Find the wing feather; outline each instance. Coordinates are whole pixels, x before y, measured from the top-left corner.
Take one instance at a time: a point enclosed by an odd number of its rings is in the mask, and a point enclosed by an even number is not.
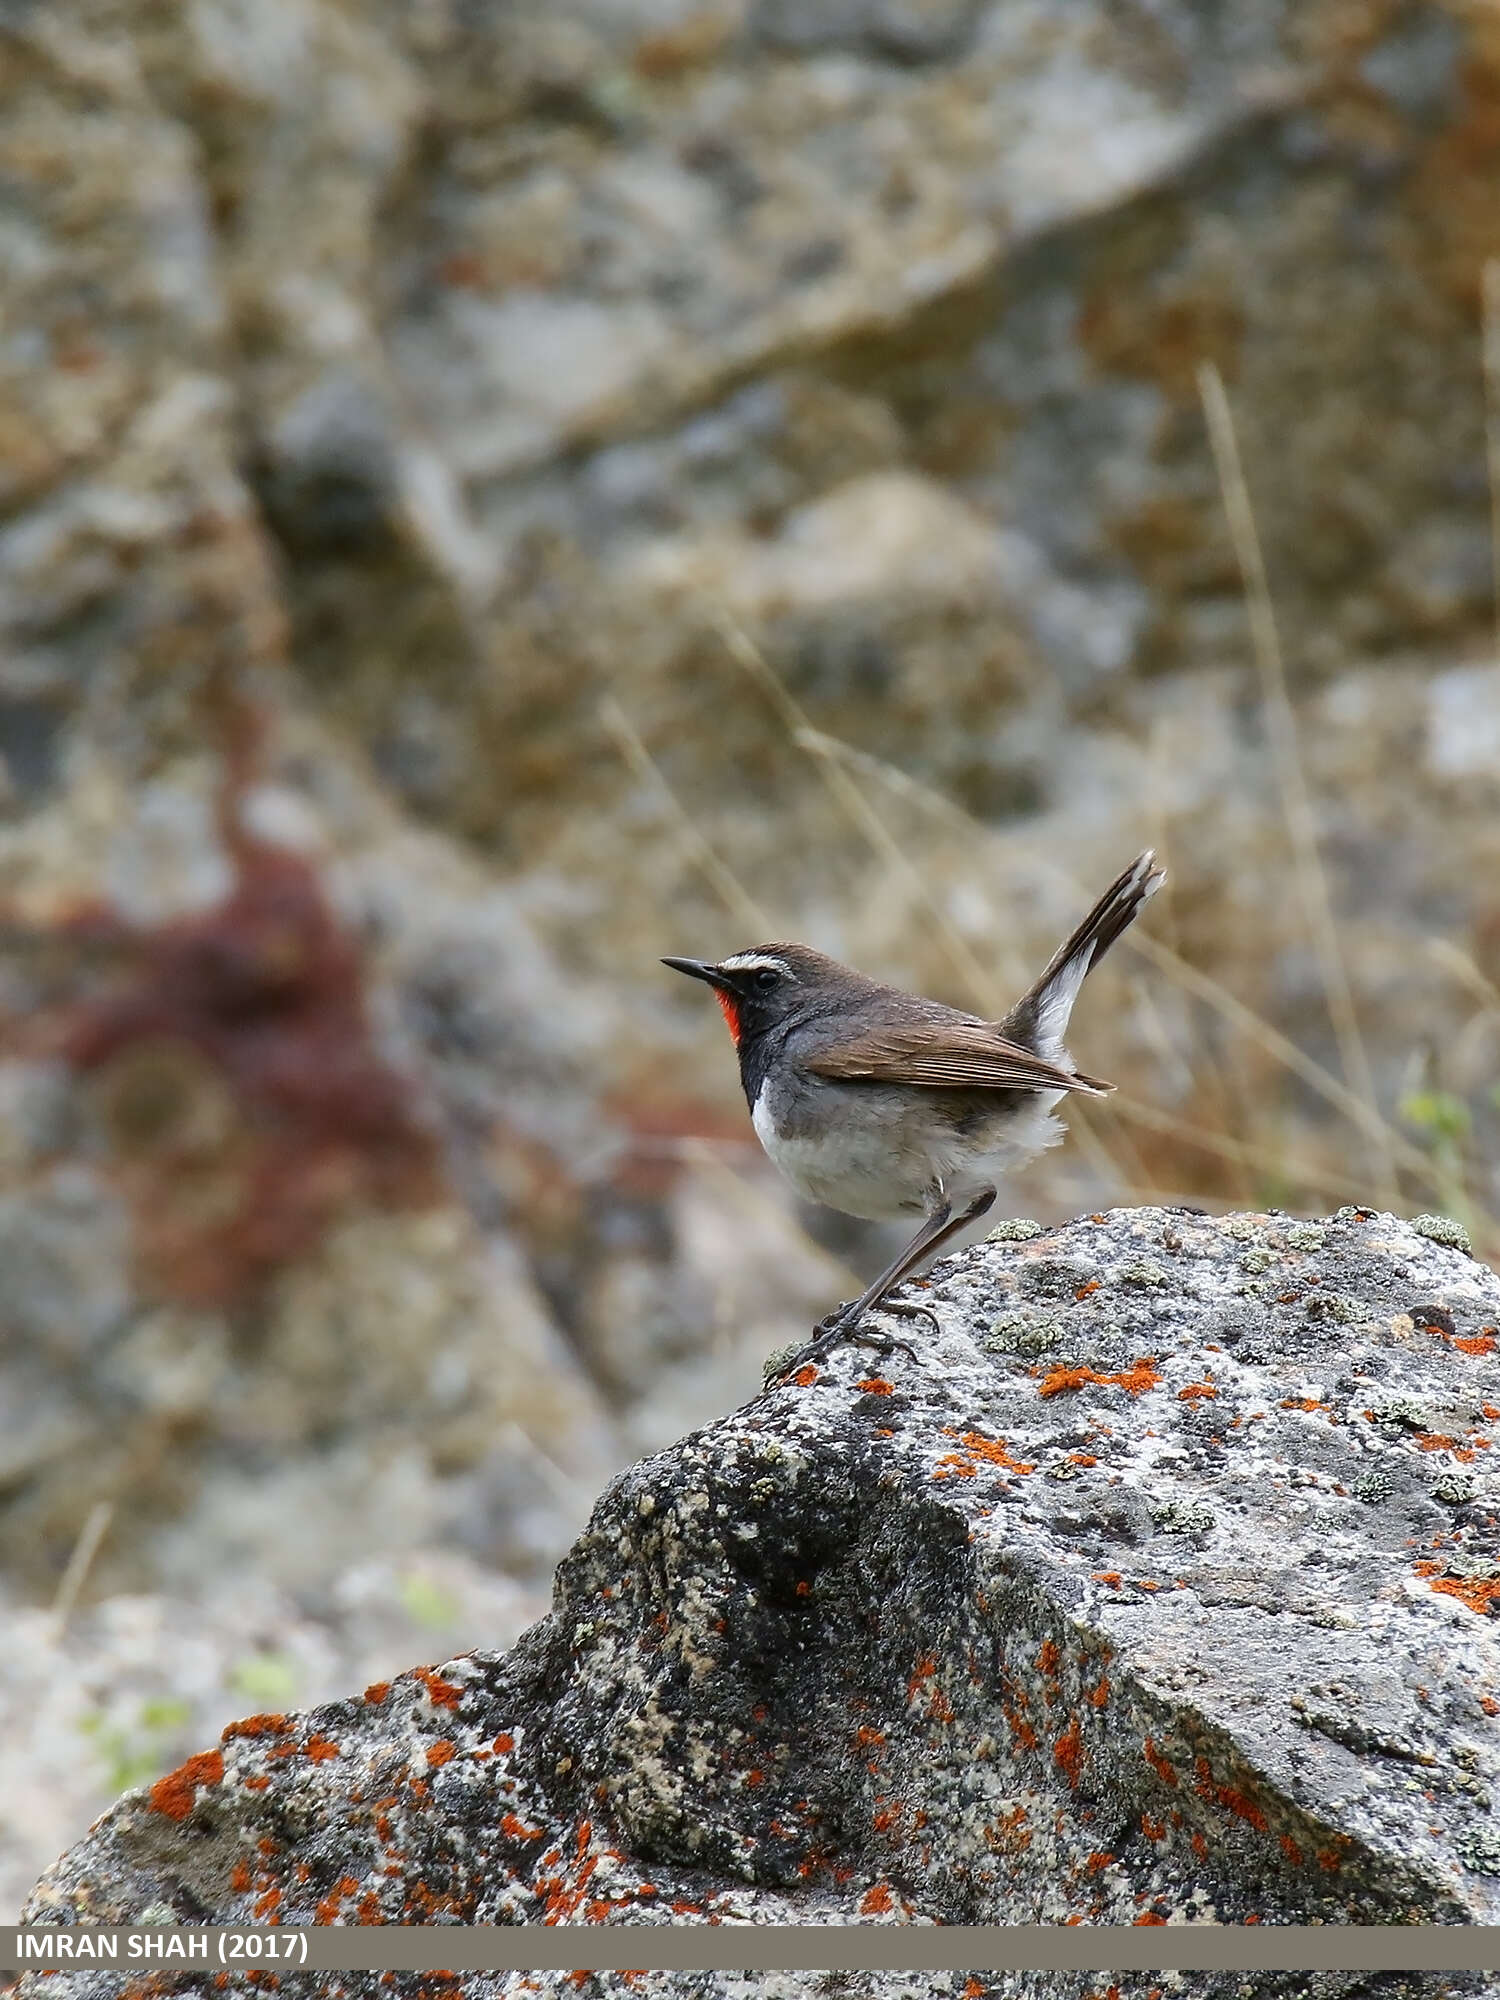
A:
[[[1013,1089],[1036,1091],[1076,1091],[1091,1095],[1108,1095],[1115,1086],[1085,1074],[1064,1069],[1001,1035],[994,1027],[981,1021],[967,1022],[960,1018],[951,1022],[873,1028],[803,1059],[803,1066],[814,1074],[836,1080],[863,1080],[952,1088]]]

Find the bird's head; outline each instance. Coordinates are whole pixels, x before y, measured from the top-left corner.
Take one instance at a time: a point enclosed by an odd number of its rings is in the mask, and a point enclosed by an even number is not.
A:
[[[816,1011],[823,990],[840,969],[835,962],[803,945],[776,943],[740,951],[714,964],[685,957],[664,957],[662,964],[708,984],[714,991],[737,1048],[794,1016]]]

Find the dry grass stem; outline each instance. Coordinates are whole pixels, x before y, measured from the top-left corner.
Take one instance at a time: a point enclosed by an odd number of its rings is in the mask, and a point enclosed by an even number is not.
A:
[[[606,697],[599,703],[599,720],[614,739],[631,771],[656,794],[675,826],[684,850],[726,907],[754,937],[769,937],[776,927],[746,890],[732,870],[722,861],[676,795],[620,704],[612,697]]]
[[[979,1004],[986,1008],[997,1006],[990,977],[966,942],[959,936],[932,895],[922,875],[892,836],[857,784],[835,760],[825,759],[817,746],[821,739],[806,715],[754,642],[724,610],[713,610],[714,625],[729,652],[762,689],[785,726],[790,739],[816,761],[829,792],[922,911],[934,936]]]
[[[1242,580],[1267,729],[1306,922],[1316,950],[1326,1002],[1346,1080],[1375,1119],[1366,1129],[1381,1149],[1379,1163],[1385,1198],[1393,1204],[1399,1199],[1393,1162],[1382,1138],[1383,1123],[1339,941],[1317,835],[1316,819],[1302,764],[1295,719],[1286,684],[1284,661],[1251,501],[1243,471],[1229,403],[1218,368],[1206,361],[1198,368],[1198,384],[1231,537]]]
[[[1426,941],[1427,954],[1489,1011],[1500,1012],[1500,988],[1487,978],[1469,954],[1450,940],[1433,937]]]
[[[1122,1117],[1264,1176],[1290,1180],[1339,1201],[1363,1202],[1369,1192],[1363,1183],[1358,1183],[1279,1150],[1231,1138],[1228,1134],[1214,1132],[1122,1092],[1110,1101]]]
[[[114,1502],[98,1502],[92,1506],[81,1528],[54,1596],[49,1616],[51,1634],[54,1644],[61,1641],[95,1559],[112,1522],[116,1511]]]

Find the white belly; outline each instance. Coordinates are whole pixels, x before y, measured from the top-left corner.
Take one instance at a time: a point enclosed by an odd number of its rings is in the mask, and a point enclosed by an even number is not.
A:
[[[752,1111],[752,1122],[767,1156],[797,1191],[806,1198],[865,1220],[885,1220],[928,1213],[942,1197],[956,1204],[999,1180],[1062,1136],[1051,1109],[1063,1093],[1039,1094],[996,1127],[967,1139],[952,1135],[935,1140],[918,1101],[915,1106],[900,1093],[860,1089],[847,1117],[838,1116],[839,1105],[830,1099],[827,1133],[819,1137],[777,1131],[763,1090]]]

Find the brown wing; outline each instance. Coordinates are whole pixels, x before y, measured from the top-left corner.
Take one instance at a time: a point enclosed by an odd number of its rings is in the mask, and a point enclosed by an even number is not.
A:
[[[804,1068],[829,1079],[917,1084],[931,1087],[1078,1091],[1095,1096],[1111,1093],[1113,1084],[1056,1066],[1002,1035],[991,1025],[959,1019],[941,1024],[928,1023],[870,1029],[804,1060]]]

